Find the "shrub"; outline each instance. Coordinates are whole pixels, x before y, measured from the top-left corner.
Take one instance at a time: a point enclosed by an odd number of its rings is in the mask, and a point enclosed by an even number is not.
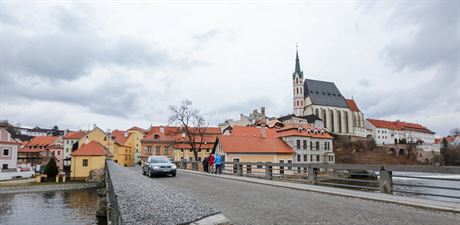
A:
[[[52,178],[56,177],[57,174],[58,176],[59,171],[54,157],[51,157],[47,164],[44,168],[44,174],[46,174],[48,178]]]

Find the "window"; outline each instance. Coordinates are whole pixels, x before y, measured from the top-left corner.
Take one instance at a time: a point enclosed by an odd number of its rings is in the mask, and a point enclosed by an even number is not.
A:
[[[287,163],[292,164],[292,160],[288,160]],[[288,170],[292,170],[292,167],[290,166],[288,166]]]
[[[298,149],[302,148],[300,146],[300,140],[297,140],[296,143],[297,149]]]
[[[325,142],[324,145],[324,149],[327,150],[328,150],[328,146],[326,145],[329,143]]]
[[[87,167],[88,165],[88,159],[83,159],[82,164],[83,167]]]
[[[307,141],[305,140],[303,140],[303,149],[307,149]]]
[[[297,157],[297,161],[300,162],[301,160],[301,155],[298,154]]]
[[[310,162],[313,162],[313,155],[310,155]]]
[[[181,152],[184,152],[184,149],[181,149]]]
[[[161,154],[160,150],[160,146],[156,146],[156,155],[160,155]]]
[[[316,141],[316,150],[320,150],[320,145],[319,141]]]
[[[304,154],[304,158],[303,156],[305,162],[307,162],[308,159],[307,154]]]
[[[169,151],[169,150],[168,146],[165,146],[164,149],[164,154],[167,155],[168,155]]]
[[[263,162],[257,162],[257,169],[259,169],[263,168],[262,163]]]
[[[3,149],[3,156],[9,156],[9,151],[10,153],[9,149]]]
[[[58,155],[60,155],[60,151],[57,151]]]
[[[316,161],[319,162],[320,162],[320,155],[316,155]]]
[[[313,150],[313,143],[314,142],[310,141],[310,150]]]

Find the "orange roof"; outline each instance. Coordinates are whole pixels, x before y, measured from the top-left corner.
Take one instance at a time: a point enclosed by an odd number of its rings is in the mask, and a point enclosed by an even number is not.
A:
[[[118,130],[114,130],[113,132],[112,130],[112,137],[114,137],[114,141],[120,144],[124,144],[128,139],[131,134],[130,132],[126,137],[125,135],[125,131]]]
[[[56,141],[59,137],[53,136],[36,136],[27,143],[26,147],[40,146],[45,147],[49,146],[55,143]]]
[[[70,154],[73,156],[108,156],[112,155],[105,149],[105,147],[98,142],[96,141],[92,141],[87,144],[85,144],[83,145],[72,153]]]
[[[306,130],[308,129],[303,129],[299,130],[298,128],[294,127],[290,129],[287,129],[279,130],[275,136],[276,137],[298,136],[302,136],[307,137],[322,139],[333,139],[333,138],[330,134],[323,130],[323,132],[321,135],[321,130],[317,129],[311,129],[311,131]],[[315,134],[315,130],[317,131]]]
[[[356,103],[353,99],[345,99],[346,103],[351,110],[352,111],[356,112],[360,112],[360,111]]]
[[[158,136],[158,140],[163,141],[180,141],[184,140],[184,136],[183,138],[182,135],[181,127],[171,126],[152,126],[143,140],[153,140],[156,134]],[[221,134],[221,132],[220,128],[216,127],[207,127],[205,131],[205,137],[204,141],[210,142],[215,140],[215,137],[220,134]],[[161,132],[161,127],[163,130],[163,132]],[[196,141],[200,141],[202,140],[198,140]]]
[[[264,138],[253,136],[242,136],[224,135],[220,135],[218,138],[219,143],[221,144],[222,148],[225,153],[271,153],[286,154],[290,154],[294,153],[291,147],[278,138]]]
[[[62,138],[65,139],[78,139],[82,138],[85,134],[85,132],[83,131],[78,131],[74,132],[70,131]]]
[[[148,131],[144,129],[136,126],[134,126],[130,128],[129,127],[128,131],[133,130],[137,130],[143,133],[146,133]]]
[[[231,136],[250,136],[261,137],[261,132],[262,128],[260,127],[254,127],[234,126],[232,132],[231,131]],[[276,130],[272,128],[265,128],[266,130],[266,137],[274,137],[276,133]]]
[[[174,147],[176,149],[191,149],[191,148],[190,144],[186,143],[177,143],[179,144],[175,144]],[[214,144],[210,143],[211,144],[203,144],[201,145],[201,149],[212,149]],[[198,149],[199,145],[199,144],[197,144],[196,146]]]
[[[427,128],[419,124],[400,121],[389,121],[373,119],[366,119],[377,128],[384,128],[394,130],[408,130],[426,133],[429,133],[434,134],[434,132],[433,132]]]

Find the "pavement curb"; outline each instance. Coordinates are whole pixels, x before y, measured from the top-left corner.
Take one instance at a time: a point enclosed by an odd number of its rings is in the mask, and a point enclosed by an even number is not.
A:
[[[372,193],[328,187],[305,184],[291,183],[279,181],[275,181],[256,178],[242,177],[227,175],[219,175],[209,174],[197,171],[178,169],[180,171],[205,176],[209,176],[223,179],[227,179],[273,186],[305,191],[310,191],[319,193],[336,195],[340,196],[356,198],[396,204],[420,208],[460,213],[460,204],[423,199],[391,195],[380,193]]]
[[[223,214],[220,213],[218,214],[207,217],[195,222],[194,222],[189,225],[231,225],[231,223],[229,221]]]

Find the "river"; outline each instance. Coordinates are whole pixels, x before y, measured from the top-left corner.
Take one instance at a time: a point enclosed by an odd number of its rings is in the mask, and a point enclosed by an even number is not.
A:
[[[31,225],[35,224],[54,225],[85,225],[96,224],[98,225],[107,224],[106,219],[96,218],[97,203],[98,197],[95,189],[79,189],[81,190],[64,191],[12,194],[0,194],[0,224],[5,225]]]

